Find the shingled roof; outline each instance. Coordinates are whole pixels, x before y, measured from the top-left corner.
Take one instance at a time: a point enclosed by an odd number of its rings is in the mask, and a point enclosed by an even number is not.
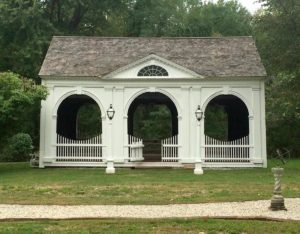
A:
[[[259,77],[267,75],[262,64],[253,39],[252,37],[229,37],[207,38],[147,38],[143,37],[135,38],[126,37],[120,38],[92,37],[79,37],[73,36],[67,37],[53,37],[46,56],[39,74],[41,76],[83,76],[101,77],[151,54],[154,54],[195,72],[205,77]]]

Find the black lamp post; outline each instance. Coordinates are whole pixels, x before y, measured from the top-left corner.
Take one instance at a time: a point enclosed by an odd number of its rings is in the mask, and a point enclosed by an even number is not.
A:
[[[107,111],[107,115],[110,120],[112,120],[114,116],[115,112],[115,111],[112,106],[112,104],[110,104],[110,106],[108,110]]]

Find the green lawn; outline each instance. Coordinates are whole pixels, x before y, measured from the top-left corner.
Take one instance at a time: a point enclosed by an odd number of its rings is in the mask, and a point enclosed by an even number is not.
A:
[[[0,233],[23,233],[21,234],[32,233],[104,233],[108,234],[127,233],[166,233],[179,234],[184,233],[195,234],[204,233],[248,233],[246,234],[257,233],[269,234],[276,233],[300,233],[300,227],[299,222],[293,222],[289,221],[283,222],[242,220],[238,220],[194,219],[175,219],[153,220],[130,220],[122,219],[120,220],[78,220],[56,221],[35,221],[13,222],[0,222]]]
[[[29,168],[28,163],[0,163],[0,203],[13,204],[13,203],[24,204],[159,204],[182,203],[194,203],[228,201],[237,201],[267,199],[271,197],[273,185],[273,178],[270,168],[274,162],[270,162],[268,169],[257,168],[253,169],[215,170],[206,170],[204,175],[200,176],[195,176],[192,170],[184,169],[117,169],[116,174],[112,175],[105,174],[105,170],[100,168],[57,168],[35,169]],[[283,193],[285,197],[300,197],[300,160],[292,160],[287,164],[283,180]]]

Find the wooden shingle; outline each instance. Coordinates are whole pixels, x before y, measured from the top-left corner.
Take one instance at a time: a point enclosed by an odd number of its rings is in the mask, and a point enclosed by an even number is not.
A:
[[[88,37],[65,36],[63,37],[53,37],[46,56],[39,74],[41,76],[61,76],[98,77],[100,78],[120,68],[152,54],[154,54],[195,72],[200,75],[207,77],[262,77],[266,76],[266,72],[263,66],[256,48],[255,43],[252,37],[228,37],[206,38],[147,38],[141,37],[137,38],[123,37],[124,38]]]

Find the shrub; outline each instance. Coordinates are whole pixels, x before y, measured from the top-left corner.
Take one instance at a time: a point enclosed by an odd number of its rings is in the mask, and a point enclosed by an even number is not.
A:
[[[9,161],[28,161],[30,158],[30,154],[32,153],[33,147],[33,143],[30,135],[25,133],[18,133],[9,139],[8,144],[7,156],[6,160]]]

